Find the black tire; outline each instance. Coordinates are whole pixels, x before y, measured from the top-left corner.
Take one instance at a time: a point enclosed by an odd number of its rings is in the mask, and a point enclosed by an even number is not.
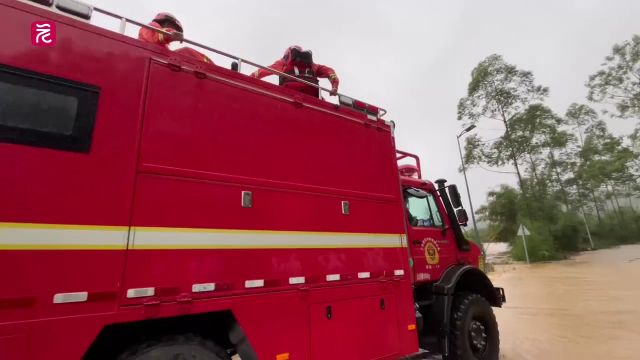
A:
[[[151,341],[133,346],[118,357],[118,360],[230,360],[228,353],[222,348],[210,341],[194,335],[179,335],[164,338],[158,341]]]
[[[490,305],[485,298],[477,294],[467,293],[455,294],[452,308],[451,321],[451,326],[449,336],[449,355],[446,360],[499,360],[499,332],[496,318]]]

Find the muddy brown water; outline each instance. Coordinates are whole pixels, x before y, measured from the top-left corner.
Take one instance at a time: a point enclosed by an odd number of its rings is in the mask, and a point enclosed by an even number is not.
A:
[[[501,360],[588,360],[592,359],[621,360],[640,360],[640,245],[629,245],[616,248],[582,253],[568,260],[534,265],[501,265],[490,275],[495,284],[506,288],[507,302],[502,309],[495,309],[501,336]]]

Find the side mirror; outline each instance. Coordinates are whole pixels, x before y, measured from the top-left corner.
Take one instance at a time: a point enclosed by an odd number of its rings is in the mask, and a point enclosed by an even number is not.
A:
[[[453,185],[449,185],[448,190],[449,197],[452,205],[454,208],[458,208],[462,207],[461,197],[456,185],[451,184]]]
[[[456,210],[456,216],[459,224],[463,226],[467,226],[468,220],[468,215],[465,209],[461,208],[461,209]]]
[[[238,62],[235,61],[231,63],[231,70],[237,72],[239,71],[239,66]]]

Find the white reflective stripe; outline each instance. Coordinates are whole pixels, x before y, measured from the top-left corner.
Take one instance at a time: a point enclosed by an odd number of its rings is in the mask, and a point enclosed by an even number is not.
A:
[[[341,279],[341,275],[339,274],[328,274],[330,275],[326,275],[326,281],[339,281]]]
[[[249,280],[245,281],[245,288],[253,288],[264,287],[264,280],[262,279],[259,279],[255,280]]]
[[[394,270],[394,275],[397,276],[404,276],[404,270],[400,269],[398,270]]]
[[[371,275],[370,272],[359,272],[358,274],[358,278],[362,279],[369,278],[370,278]]]
[[[53,300],[53,304],[68,303],[83,302],[87,301],[88,297],[88,292],[75,292],[71,293],[59,293],[54,295]]]
[[[147,288],[135,288],[127,290],[127,298],[136,298],[154,296],[155,294],[155,288],[151,287]]]
[[[275,231],[214,230],[204,229],[191,229],[135,228],[131,246],[135,249],[156,248],[202,248],[206,249],[225,248],[354,248],[395,248],[403,246],[400,234],[373,234],[351,233],[318,233]]]
[[[192,292],[196,293],[199,292],[210,292],[215,290],[215,283],[204,283],[202,284],[193,284],[192,287]]]
[[[299,74],[299,70],[296,65],[295,67],[294,65],[294,72],[297,77]]]
[[[298,284],[304,284],[306,280],[305,277],[290,277],[289,280],[289,284],[293,285]]]
[[[126,249],[128,230],[126,227],[114,227],[59,225],[0,223],[0,249],[95,249]]]

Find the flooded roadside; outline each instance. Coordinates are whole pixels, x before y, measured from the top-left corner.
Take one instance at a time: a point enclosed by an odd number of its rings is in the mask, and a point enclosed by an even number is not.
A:
[[[501,358],[505,360],[561,360],[565,359],[586,360],[592,359],[623,360],[640,359],[640,245],[629,245],[616,248],[583,253],[565,261],[531,265],[501,265],[490,275],[495,284],[506,289],[508,303],[501,309],[496,309],[501,336]]]

